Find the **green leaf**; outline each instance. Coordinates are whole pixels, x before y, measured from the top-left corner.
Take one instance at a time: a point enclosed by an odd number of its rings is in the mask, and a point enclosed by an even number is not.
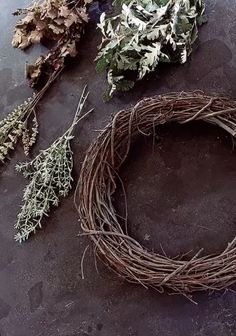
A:
[[[123,91],[128,91],[134,87],[135,83],[134,81],[128,80],[121,80],[117,85],[117,89]]]
[[[102,57],[97,61],[96,65],[96,69],[97,73],[101,73],[106,70],[108,66],[108,62],[106,57]]]
[[[204,16],[201,16],[197,18],[197,22],[199,26],[205,23],[207,23],[208,19],[206,15],[202,15]]]
[[[131,0],[115,0],[114,3],[117,3],[115,4],[119,5],[128,4],[126,5],[130,4]]]
[[[102,96],[102,98],[104,102],[109,102],[111,100],[112,96],[112,94],[110,94],[111,90],[111,89],[110,85],[105,91]]]

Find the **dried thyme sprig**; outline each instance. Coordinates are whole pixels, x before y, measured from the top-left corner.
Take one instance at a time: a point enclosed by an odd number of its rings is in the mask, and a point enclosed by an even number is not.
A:
[[[35,107],[39,102],[48,88],[54,81],[58,75],[60,71],[58,71],[52,75],[44,87],[36,94],[35,93],[22,104],[17,107],[2,120],[0,122],[0,162],[4,163],[4,160],[8,157],[9,151],[14,149],[17,142],[19,138],[21,138],[25,154],[28,155],[29,151],[32,146],[36,141],[38,130],[38,124],[35,111]],[[32,121],[30,121],[30,116],[34,115]]]
[[[17,165],[16,168],[18,171],[22,172],[24,176],[30,180],[30,181],[24,191],[23,204],[15,227],[18,231],[15,237],[16,240],[20,242],[27,240],[31,232],[35,233],[37,228],[41,228],[42,226],[41,222],[43,217],[48,215],[51,206],[58,206],[60,198],[67,196],[71,188],[72,176],[71,176],[73,164],[73,153],[70,146],[70,140],[73,138],[72,133],[78,122],[87,115],[90,111],[81,116],[82,111],[88,95],[88,93],[85,94],[86,87],[80,98],[79,102],[72,124],[63,135],[59,138],[47,149],[40,151],[39,155],[29,163],[22,163]]]

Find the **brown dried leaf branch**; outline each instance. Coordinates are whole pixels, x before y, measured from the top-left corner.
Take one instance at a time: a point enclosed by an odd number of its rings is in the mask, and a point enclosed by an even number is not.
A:
[[[193,291],[212,290],[218,290],[234,284],[236,280],[236,237],[230,242],[220,254],[202,256],[202,249],[190,261],[185,257],[172,259],[164,255],[158,254],[148,250],[126,233],[127,219],[123,226],[112,203],[112,196],[116,188],[119,169],[128,156],[131,142],[137,134],[153,134],[153,127],[170,122],[186,123],[196,120],[202,120],[220,127],[236,138],[236,101],[232,101],[226,98],[208,96],[200,92],[191,92],[189,93],[177,93],[149,98],[141,101],[133,107],[119,112],[103,131],[91,146],[88,151],[83,164],[78,185],[78,210],[84,234],[89,236],[95,244],[95,248],[102,260],[118,274],[131,282],[139,283],[145,287],[152,287],[162,292],[164,288],[168,288],[177,293],[181,293],[185,295]]]
[[[41,84],[44,80],[54,72],[63,67],[67,57],[75,57],[78,52],[78,43],[84,30],[84,28],[88,21],[88,15],[87,10],[88,4],[93,0],[74,0],[70,1],[62,0],[43,0],[35,3],[26,9],[18,10],[14,15],[26,15],[16,24],[12,44],[13,46],[24,50],[31,45],[46,41],[51,41],[54,45],[49,51],[46,56],[40,56],[34,64],[26,66],[26,75],[29,81],[30,86],[34,87]]]

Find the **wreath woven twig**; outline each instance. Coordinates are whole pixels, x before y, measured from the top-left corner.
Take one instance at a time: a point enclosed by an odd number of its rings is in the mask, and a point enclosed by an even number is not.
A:
[[[160,291],[168,288],[177,293],[187,294],[191,292],[210,289],[217,290],[225,288],[233,284],[236,280],[236,236],[220,255],[201,256],[201,250],[190,260],[180,259],[171,259],[164,255],[156,254],[148,250],[127,234],[127,217],[125,226],[120,223],[112,202],[112,196],[116,188],[116,182],[119,178],[118,173],[119,169],[129,154],[131,142],[138,133],[151,134],[156,126],[171,122],[186,123],[196,120],[202,120],[221,127],[234,137],[236,136],[236,101],[232,101],[226,98],[205,95],[201,92],[192,92],[188,93],[177,93],[153,97],[141,101],[133,107],[119,112],[112,121],[101,133],[89,149],[83,164],[79,181],[79,205],[78,209],[84,234],[90,236],[100,257],[118,274],[132,282],[139,283],[146,287],[153,287]]]

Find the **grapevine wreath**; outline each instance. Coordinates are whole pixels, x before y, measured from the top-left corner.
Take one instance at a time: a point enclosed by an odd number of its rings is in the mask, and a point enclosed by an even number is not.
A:
[[[180,259],[171,259],[164,255],[154,253],[141,246],[139,242],[129,236],[127,228],[127,218],[123,226],[112,203],[112,196],[116,188],[116,183],[120,180],[118,173],[121,166],[125,161],[129,153],[131,143],[135,140],[136,135],[140,134],[150,135],[158,125],[173,122],[182,124],[200,120],[219,126],[235,138],[236,134],[236,101],[232,101],[226,98],[205,95],[201,92],[192,92],[190,93],[175,93],[144,99],[129,109],[120,111],[101,133],[89,149],[83,164],[78,186],[79,194],[79,204],[78,209],[84,234],[89,236],[95,244],[95,248],[102,260],[117,273],[129,281],[141,284],[146,287],[153,287],[160,291],[167,288],[177,293],[187,294],[194,291],[200,291],[210,289],[217,290],[225,288],[233,284],[236,280],[236,236],[220,254],[203,256],[200,250],[191,260],[186,260],[187,256]]]

